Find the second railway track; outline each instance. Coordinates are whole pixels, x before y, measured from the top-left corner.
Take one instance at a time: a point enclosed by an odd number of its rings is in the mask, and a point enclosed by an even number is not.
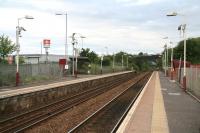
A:
[[[6,132],[20,132],[37,124],[43,121],[69,109],[85,101],[89,100],[89,99],[105,92],[106,91],[115,87],[131,78],[132,77],[128,77],[124,78],[119,78],[117,81],[113,82],[108,82],[92,89],[89,89],[81,93],[79,93],[68,98],[60,100],[45,106],[35,109],[30,111],[13,117],[6,120],[0,122],[0,131],[1,133]]]
[[[125,90],[100,109],[94,113],[89,117],[78,125],[69,131],[69,133],[87,133],[85,132],[105,133],[116,132],[117,129],[120,124],[133,103],[135,103],[134,102],[146,83],[150,76],[150,73],[147,74],[139,79],[138,80],[137,82],[130,87]]]

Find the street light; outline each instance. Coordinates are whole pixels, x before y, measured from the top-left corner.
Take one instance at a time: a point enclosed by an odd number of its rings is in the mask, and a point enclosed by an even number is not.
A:
[[[103,59],[104,55],[102,53],[101,60],[101,74],[103,73],[102,66],[103,68],[102,64],[103,66],[102,62],[103,64]]]
[[[173,65],[173,42],[170,41],[171,47],[171,81],[173,81],[173,70],[174,72]]]
[[[168,70],[168,49],[167,44],[166,42],[164,48],[165,46],[165,76],[169,75],[168,74],[167,72]],[[168,39],[168,37],[164,37],[163,39]]]
[[[113,52],[113,64],[112,69],[113,67],[113,71],[114,73],[115,61],[115,54]]]
[[[166,15],[167,16],[177,16],[179,14],[177,12],[173,12]]]
[[[124,68],[123,63],[123,52],[122,55],[122,72],[123,70],[123,66]]]
[[[75,78],[77,78],[77,74],[78,72],[77,68],[78,58],[77,60],[78,54],[78,50],[77,43],[78,43],[75,37],[75,35],[79,35],[79,36],[81,39],[85,38],[87,38],[83,36],[79,33],[74,33],[72,34],[72,38],[73,52],[73,66],[72,70],[73,68],[72,72],[73,71],[72,73],[73,77],[75,73]],[[74,50],[75,52],[76,62],[76,66],[74,63]],[[74,48],[74,46],[76,43],[76,48]],[[83,44],[83,40],[82,40],[82,44]],[[75,65],[75,69],[74,71],[74,67]]]
[[[166,53],[167,45],[165,43],[164,47],[165,51],[164,49],[164,65],[165,73],[165,77],[167,75],[166,68],[166,63],[167,65],[166,58]]]
[[[186,32],[185,34],[186,30],[186,24],[182,24],[178,27],[178,31],[179,30],[183,32],[184,44],[184,67],[183,82],[183,89],[186,90]],[[175,12],[170,13],[172,14],[167,14],[167,16],[178,16],[176,15],[184,16],[185,19],[185,15],[179,14]]]
[[[75,38],[75,33],[73,33],[72,36],[72,42],[73,50],[72,48],[73,52],[72,51],[73,57],[72,58],[73,62],[71,63],[73,63],[72,68],[72,76],[74,76],[74,47],[75,43],[77,43],[76,39]]]
[[[67,41],[67,12],[65,13],[57,13],[54,15],[65,15],[66,17],[66,29],[65,42],[65,54],[66,64],[67,62],[68,54]]]
[[[21,17],[23,18],[18,18],[17,20],[16,35],[16,40],[17,54],[16,52],[17,56],[16,63],[17,64],[16,73],[16,86],[20,85],[19,84],[20,79],[19,70],[19,56],[20,48],[19,37],[23,37],[21,35],[21,31],[27,31],[22,27],[20,27],[19,23],[21,19],[35,19],[31,16],[25,15],[27,16]]]

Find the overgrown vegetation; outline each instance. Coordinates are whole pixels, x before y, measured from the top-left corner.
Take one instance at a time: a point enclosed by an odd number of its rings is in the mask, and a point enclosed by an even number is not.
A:
[[[10,40],[8,36],[2,35],[0,37],[0,62],[6,63],[5,57],[9,56],[8,55],[8,54],[12,54],[15,50],[16,52],[16,45]]]
[[[186,44],[186,55],[187,61],[191,62],[191,64],[200,64],[200,37],[196,38],[191,38],[187,39]],[[179,42],[177,46],[174,47],[174,53],[173,51],[174,59],[180,60],[180,57],[183,61],[184,53],[184,42],[183,40]],[[171,53],[171,48],[169,48],[168,51],[168,61],[170,62],[168,62],[170,65]]]
[[[122,51],[112,55],[105,55],[104,54],[102,63],[104,68],[106,67],[108,69],[112,70],[113,60],[114,58],[115,69],[119,69],[121,67],[122,69],[122,59],[123,61],[123,70],[127,69],[128,70],[133,70],[131,69],[138,71],[147,71],[156,68],[160,67],[159,64],[159,56],[144,54],[141,52],[137,55],[130,54]],[[97,55],[94,51],[90,51],[90,49],[88,48],[86,49],[82,49],[80,56],[88,57],[91,63],[91,71],[95,73],[98,73],[95,71],[99,71],[101,62],[101,57]],[[161,66],[161,63],[160,64]]]

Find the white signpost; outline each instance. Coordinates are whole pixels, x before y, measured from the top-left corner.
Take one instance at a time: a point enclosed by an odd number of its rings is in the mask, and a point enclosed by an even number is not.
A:
[[[43,42],[43,47],[45,48],[46,58],[46,64],[48,61],[48,48],[50,48],[50,43],[51,45],[50,40],[51,39],[44,39]]]

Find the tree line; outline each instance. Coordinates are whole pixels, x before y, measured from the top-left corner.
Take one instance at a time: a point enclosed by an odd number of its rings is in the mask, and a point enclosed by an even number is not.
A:
[[[198,38],[190,38],[186,40],[186,57],[187,61],[188,61],[192,64],[200,64],[200,37],[196,37]],[[181,60],[180,59],[180,57],[183,61],[184,55],[184,42],[183,40],[181,41],[172,49],[174,49],[173,56],[174,54],[173,59]],[[168,55],[168,59],[172,58],[170,57],[171,55],[171,50],[172,52],[171,48],[168,48],[169,53]],[[163,52],[164,54],[164,51]],[[169,61],[170,63],[170,60]]]

